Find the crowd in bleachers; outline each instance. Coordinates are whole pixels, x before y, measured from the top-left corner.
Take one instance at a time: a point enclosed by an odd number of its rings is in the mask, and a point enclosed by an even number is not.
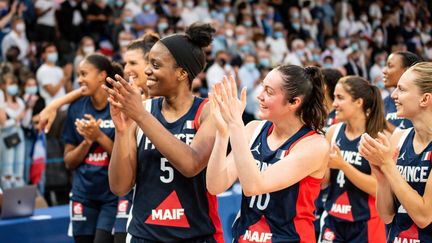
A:
[[[209,89],[225,75],[234,75],[241,86],[248,88],[247,105],[244,120],[248,121],[256,118],[257,106],[256,96],[261,89],[260,82],[272,67],[282,64],[290,64],[338,69],[345,75],[357,75],[365,78],[380,88],[384,97],[390,93],[383,86],[382,73],[389,53],[399,51],[411,51],[426,60],[432,60],[432,41],[431,2],[420,0],[339,1],[317,0],[284,1],[280,0],[243,1],[227,0],[182,0],[67,0],[63,1],[37,0],[10,1],[0,0],[0,67],[0,155],[1,187],[5,188],[18,186],[28,183],[33,144],[36,138],[36,126],[39,112],[54,99],[63,95],[77,87],[77,66],[86,55],[97,52],[123,64],[123,54],[131,40],[138,38],[147,32],[156,32],[162,37],[181,31],[195,21],[210,22],[217,31],[213,43],[206,51],[208,64],[205,70],[194,79],[192,86],[197,95],[206,96]],[[49,162],[62,162],[63,148],[61,137],[62,123],[58,123],[47,136]],[[52,185],[67,185],[67,172],[63,170],[63,163],[51,163],[59,165],[45,178]],[[5,138],[17,138],[18,144],[6,144]],[[67,105],[61,108],[65,114]],[[43,182],[40,187],[43,192]]]

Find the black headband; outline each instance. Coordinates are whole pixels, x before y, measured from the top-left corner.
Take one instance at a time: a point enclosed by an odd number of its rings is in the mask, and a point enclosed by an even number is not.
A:
[[[179,66],[183,68],[187,71],[189,77],[189,81],[191,81],[201,72],[203,68],[203,64],[199,57],[194,54],[193,50],[198,47],[191,42],[186,35],[180,34],[175,34],[166,37],[160,40],[168,49],[176,61]]]

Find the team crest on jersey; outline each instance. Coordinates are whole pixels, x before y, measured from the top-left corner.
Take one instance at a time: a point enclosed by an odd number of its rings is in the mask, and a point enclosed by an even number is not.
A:
[[[334,204],[333,204],[329,213],[330,214],[336,217],[350,221],[354,221],[353,218],[352,211],[352,207],[349,200],[347,192],[343,192],[345,193],[341,194]]]
[[[185,211],[180,202],[176,192],[174,191],[155,209],[153,209],[151,213],[145,222],[147,224],[160,225],[165,226],[176,227],[189,228],[190,226],[187,218],[185,214]]]
[[[89,153],[87,157],[85,159],[85,163],[90,164],[96,166],[108,166],[109,164],[109,160],[108,153],[100,146],[98,146],[93,152]]]
[[[121,218],[128,217],[127,210],[128,210],[129,202],[128,200],[119,200],[117,210],[117,218]]]
[[[332,243],[336,237],[335,233],[329,228],[326,228],[326,229],[323,234],[322,239],[323,237],[322,243]]]
[[[265,215],[263,215],[258,222],[253,225],[252,225],[246,230],[245,234],[239,237],[238,242],[241,243],[259,242],[261,243],[272,242],[272,234],[269,226],[264,216]]]
[[[413,225],[408,229],[404,231],[401,232],[398,236],[394,238],[393,243],[420,243],[420,242],[418,234],[418,229],[416,225],[415,224],[411,224]]]
[[[86,219],[87,218],[83,216],[84,208],[83,204],[79,202],[73,202],[72,205],[72,220],[75,221],[85,221]]]

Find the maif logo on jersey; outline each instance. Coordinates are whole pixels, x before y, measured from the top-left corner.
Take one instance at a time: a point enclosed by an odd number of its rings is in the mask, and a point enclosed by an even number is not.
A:
[[[175,191],[174,191],[155,209],[153,209],[151,214],[144,223],[148,224],[159,225],[175,227],[189,228],[190,226],[186,217],[184,209],[181,204],[177,195]]]
[[[79,202],[72,202],[72,220],[75,221],[85,221],[86,219],[87,218],[83,216],[84,208],[83,204]]]
[[[418,234],[418,229],[416,225],[414,223],[410,228],[406,230],[401,232],[398,236],[394,238],[393,243],[420,243],[419,237]]]
[[[258,222],[253,225],[250,226],[246,231],[244,235],[240,236],[239,241],[237,242],[242,243],[259,242],[261,243],[272,242],[272,234],[268,224],[264,216],[265,215],[263,215]]]
[[[347,192],[343,192],[345,193],[341,194],[334,204],[333,204],[329,213],[333,216],[350,221],[354,221],[353,218],[352,211],[352,207],[349,200]]]
[[[326,229],[323,234],[323,239],[322,243],[331,243],[335,240],[336,236],[334,232],[329,228],[326,228]]]
[[[89,153],[87,157],[85,159],[85,163],[90,164],[96,166],[108,166],[109,164],[109,160],[108,153],[100,146],[98,146],[93,152]]]

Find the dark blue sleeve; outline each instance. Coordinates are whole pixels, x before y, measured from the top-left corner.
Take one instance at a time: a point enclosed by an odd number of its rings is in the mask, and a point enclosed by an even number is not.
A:
[[[77,118],[77,115],[75,111],[75,103],[74,103],[72,104],[71,104],[68,110],[67,116],[65,121],[63,133],[63,138],[66,144],[78,145],[82,140],[82,138],[80,139],[81,136],[77,133],[76,128],[74,123],[76,118]]]

